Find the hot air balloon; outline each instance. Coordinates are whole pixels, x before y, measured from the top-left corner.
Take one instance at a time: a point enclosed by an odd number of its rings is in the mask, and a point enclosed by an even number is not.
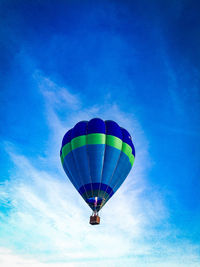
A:
[[[61,161],[65,172],[76,189],[93,211],[90,217],[90,224],[94,225],[100,223],[100,218],[98,214],[100,210],[119,188],[126,178],[130,171],[133,165],[135,157],[135,149],[129,132],[125,129],[120,127],[116,122],[109,120],[104,121],[98,118],[94,118],[89,121],[80,121],[64,135],[60,153]]]

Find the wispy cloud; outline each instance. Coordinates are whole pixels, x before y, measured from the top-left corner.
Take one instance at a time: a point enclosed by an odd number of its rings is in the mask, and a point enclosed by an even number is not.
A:
[[[102,261],[105,266],[122,266],[120,262],[126,266],[130,266],[134,263],[139,264],[141,257],[151,258],[153,262],[151,266],[155,266],[160,257],[159,253],[167,255],[173,264],[177,260],[176,255],[183,255],[183,244],[177,253],[173,245],[163,242],[175,231],[169,226],[168,221],[169,214],[159,193],[148,184],[146,176],[151,165],[148,149],[148,142],[134,114],[129,114],[123,111],[115,104],[106,104],[84,107],[79,98],[71,93],[65,87],[61,87],[50,79],[39,74],[36,78],[46,104],[46,114],[50,132],[51,132],[46,149],[46,168],[41,170],[39,157],[38,163],[33,165],[28,156],[17,153],[16,145],[5,143],[5,148],[15,166],[8,181],[1,185],[0,194],[1,202],[10,207],[8,214],[1,213],[2,223],[0,233],[0,245],[10,250],[3,249],[0,254],[12,255],[10,259],[24,265],[30,261],[23,258],[30,256],[35,260],[28,266],[45,266],[49,262],[50,266],[54,266],[51,262],[57,262],[55,266],[62,266],[62,262],[76,266],[87,266],[89,261]],[[132,129],[131,133],[135,142],[137,155],[133,170],[123,185],[102,210],[102,223],[96,227],[89,225],[88,221],[90,210],[65,176],[59,161],[59,151],[62,137],[67,129],[71,127],[79,120],[92,118],[93,117],[100,117],[104,119],[114,119],[125,128]],[[185,243],[187,248],[192,249],[188,260],[197,259],[196,250],[192,245]],[[64,119],[59,116],[60,112],[65,109],[70,110],[70,115]],[[6,267],[6,260],[3,256],[1,260]],[[162,224],[162,231],[158,230]],[[167,266],[159,263],[159,266]],[[16,253],[23,256],[16,256]],[[137,266],[146,266],[142,264]]]
[[[109,259],[102,259],[101,261],[95,262],[95,266],[112,266],[110,267],[119,266],[125,266],[129,267],[133,266],[140,267],[146,266],[155,267],[169,267],[167,266],[176,267],[186,267],[190,266],[195,267],[199,266],[198,262],[194,254],[192,264],[191,266],[191,253],[189,259],[187,255],[180,254],[180,260],[174,259],[163,259],[158,262],[157,258],[152,259],[148,259],[147,261],[142,263],[137,257],[132,258],[122,258],[117,260],[113,259],[107,260]],[[27,256],[20,255],[14,254],[10,249],[0,248],[0,260],[1,266],[7,267],[11,266],[13,267],[24,266],[28,266],[33,267],[31,266],[46,267],[48,266],[55,267],[71,266],[76,267],[86,267],[94,262],[90,261],[82,262],[72,262],[74,263],[65,262],[47,263],[38,261]]]
[[[64,177],[60,177],[45,171],[40,171],[33,167],[28,159],[21,155],[16,155],[15,151],[8,152],[17,169],[17,173],[12,176],[8,186],[3,188],[6,192],[12,209],[1,230],[5,239],[5,233],[9,232],[10,234],[6,239],[6,243],[14,249],[29,255],[29,250],[32,254],[36,254],[43,258],[51,259],[55,257],[60,260],[77,259],[88,259],[100,257],[108,258],[118,256],[118,257],[126,255],[131,249],[132,238],[137,238],[144,225],[144,218],[138,212],[138,202],[137,197],[139,190],[130,190],[131,196],[124,194],[122,190],[116,198],[109,202],[109,206],[105,207],[102,219],[102,224],[97,228],[92,228],[88,223],[89,210],[87,206],[69,182],[65,181]],[[23,246],[21,247],[21,240],[23,240]],[[131,207],[134,201],[135,207]],[[98,251],[98,256],[95,252]]]
[[[45,77],[38,71],[36,71],[33,76],[33,77],[37,82],[40,90],[49,104],[50,104],[56,108],[56,106],[60,106],[69,108],[74,109],[80,108],[80,102],[77,96],[69,92],[69,90],[65,87],[60,86],[47,77]]]

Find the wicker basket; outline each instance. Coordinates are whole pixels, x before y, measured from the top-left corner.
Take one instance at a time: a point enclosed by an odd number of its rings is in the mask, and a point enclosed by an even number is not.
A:
[[[100,217],[97,215],[92,215],[94,216],[90,216],[90,223],[91,225],[95,225],[100,224]]]

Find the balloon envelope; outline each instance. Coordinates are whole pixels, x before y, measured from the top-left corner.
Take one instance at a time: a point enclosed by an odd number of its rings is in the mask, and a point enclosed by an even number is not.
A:
[[[118,189],[126,178],[133,165],[135,157],[135,149],[130,135],[126,129],[120,127],[116,122],[110,120],[104,121],[98,118],[95,118],[89,121],[81,121],[78,123],[64,135],[60,154],[62,165],[67,175],[74,186],[93,211],[99,211]]]

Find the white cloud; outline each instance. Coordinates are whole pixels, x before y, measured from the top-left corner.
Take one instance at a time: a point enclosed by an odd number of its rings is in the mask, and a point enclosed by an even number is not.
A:
[[[86,109],[77,107],[82,105],[79,99],[64,88],[58,86],[48,78],[39,75],[36,81],[40,84],[46,105],[47,118],[51,135],[48,143],[45,169],[40,170],[40,159],[38,159],[38,166],[34,166],[26,156],[19,154],[14,146],[6,144],[6,148],[16,169],[11,173],[10,180],[1,186],[0,192],[1,202],[10,206],[9,214],[5,216],[1,213],[2,219],[0,234],[0,245],[11,250],[1,250],[0,259],[1,266],[8,266],[12,263],[13,267],[24,264],[30,266],[55,266],[63,266],[63,261],[65,266],[88,266],[89,261],[95,261],[95,266],[101,265],[106,266],[134,266],[146,266],[144,258],[155,260],[147,266],[168,266],[163,264],[156,265],[161,251],[168,256],[172,266],[177,259],[176,255],[183,255],[183,244],[178,251],[174,246],[166,246],[162,240],[172,233],[174,229],[165,229],[165,222],[168,218],[168,212],[159,193],[152,189],[146,180],[146,174],[151,164],[148,149],[148,143],[140,126],[133,114],[123,113],[117,105],[112,104],[93,106]],[[100,117],[104,119],[114,119],[122,126],[128,129],[133,129],[132,135],[136,148],[136,159],[133,170],[123,185],[104,207],[101,213],[101,224],[97,226],[92,226],[88,223],[90,212],[89,208],[65,176],[61,168],[59,157],[59,150],[62,138],[66,130],[82,119],[89,119],[93,117]],[[61,109],[71,110],[71,115],[62,121],[58,114]],[[187,244],[187,248],[191,249],[188,261],[196,258],[192,245]],[[164,230],[160,231],[155,229],[162,224]],[[54,167],[50,171],[49,166]],[[31,256],[34,260],[27,258]]]
[[[39,87],[41,92],[49,103],[54,106],[54,108],[61,105],[69,108],[74,109],[80,108],[80,102],[78,98],[79,97],[75,95],[70,93],[70,92],[66,87],[60,86],[47,77],[45,77],[38,71],[34,73],[33,77],[37,83]]]
[[[188,253],[190,254],[183,253],[183,248],[181,254],[177,253],[177,249],[176,250],[176,257],[166,258],[160,257],[159,259],[155,257],[151,258],[150,257],[144,258],[133,257],[127,258],[120,258],[116,260],[115,258],[105,259],[100,259],[94,262],[90,260],[82,261],[66,262],[68,261],[62,262],[44,262],[36,260],[32,257],[14,253],[11,249],[0,248],[0,265],[3,267],[16,267],[23,266],[28,267],[26,266],[33,267],[65,267],[63,266],[72,267],[86,267],[93,264],[98,267],[102,266],[109,267],[119,267],[123,266],[130,267],[134,266],[135,267],[194,267],[199,267],[199,260],[195,254]],[[186,250],[189,247],[185,247]]]
[[[131,249],[131,238],[138,237],[139,232],[142,222],[135,209],[127,205],[127,203],[131,204],[133,200],[138,197],[133,193],[132,198],[123,194],[123,192],[119,193],[117,197],[111,201],[110,205],[106,207],[102,217],[102,224],[97,227],[91,227],[88,222],[90,213],[89,209],[77,192],[73,188],[71,184],[58,175],[52,174],[47,171],[40,171],[33,167],[27,158],[10,151],[10,155],[17,168],[17,173],[12,177],[12,181],[6,189],[12,203],[12,210],[9,217],[6,221],[6,224],[2,226],[2,230],[11,231],[11,235],[7,241],[11,244],[20,242],[23,237],[23,243],[25,247],[29,247],[31,251],[34,251],[43,258],[43,253],[46,249],[48,252],[47,258],[51,258],[52,252],[59,260],[83,258],[82,259],[101,257],[108,258],[118,256],[118,257],[126,255]],[[35,240],[37,236],[39,243]],[[137,220],[134,217],[134,211],[136,216]],[[134,206],[137,207],[137,201]],[[17,243],[16,248],[19,248]]]

